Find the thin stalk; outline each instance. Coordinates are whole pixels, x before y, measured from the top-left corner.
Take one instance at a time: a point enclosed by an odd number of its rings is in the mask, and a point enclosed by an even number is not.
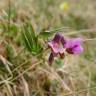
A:
[[[10,23],[11,19],[11,2],[12,1],[8,0],[8,32],[10,32],[10,25],[11,21]]]

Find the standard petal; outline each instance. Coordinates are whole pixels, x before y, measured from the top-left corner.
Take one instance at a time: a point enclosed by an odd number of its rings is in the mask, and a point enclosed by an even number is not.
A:
[[[61,40],[62,37],[58,32],[53,39],[54,42],[59,43]]]

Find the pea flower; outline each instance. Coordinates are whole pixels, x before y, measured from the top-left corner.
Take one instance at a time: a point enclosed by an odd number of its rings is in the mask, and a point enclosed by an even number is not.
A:
[[[83,47],[81,46],[82,40],[81,38],[78,38],[74,39],[70,39],[66,40],[66,44],[64,45],[66,49],[66,51],[70,54],[79,54],[83,52]]]
[[[64,44],[64,40],[63,36],[58,33],[57,33],[53,39],[54,40],[49,41],[48,44],[48,45],[51,49],[51,53],[49,57],[49,63],[51,64],[54,59],[54,57],[56,57],[59,53],[60,57],[60,58],[64,58],[64,50],[63,46]]]
[[[59,54],[61,59],[65,58],[64,57],[64,53],[65,51],[70,54],[79,54],[83,52],[83,47],[81,46],[82,40],[81,38],[69,39],[65,39],[61,34],[57,33],[53,39],[54,40],[49,41],[48,44],[49,48],[51,48],[51,53],[49,57],[49,64],[53,64],[52,63],[54,59],[54,57],[55,57]]]

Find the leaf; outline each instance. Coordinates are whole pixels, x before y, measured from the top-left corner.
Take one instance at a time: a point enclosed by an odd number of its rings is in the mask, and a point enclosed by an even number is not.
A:
[[[13,31],[11,32],[16,33],[18,30],[18,28],[15,24],[11,24],[10,27],[10,31]]]
[[[12,60],[15,56],[15,54],[12,44],[8,44],[7,41],[5,46],[8,56],[7,55],[8,60],[12,62]]]
[[[39,38],[40,37],[45,39],[51,36],[52,35],[54,34],[50,32],[42,32],[39,34]]]
[[[38,35],[37,37],[36,34],[34,30],[32,25],[30,25],[32,24],[28,22],[23,26],[22,35],[25,46],[28,50],[28,51],[32,53],[32,55],[36,55],[40,53],[42,51],[42,47],[38,39]]]
[[[22,33],[23,40],[26,48],[31,52],[32,47],[31,43],[28,39],[29,37],[26,31],[24,30]]]
[[[68,27],[63,27],[59,28],[47,31],[40,32],[39,37],[41,37],[45,39],[46,39],[51,36],[55,33],[65,31],[63,30],[68,29]]]

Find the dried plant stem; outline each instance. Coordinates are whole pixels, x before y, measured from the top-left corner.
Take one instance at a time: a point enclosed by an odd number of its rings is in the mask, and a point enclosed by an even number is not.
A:
[[[91,38],[83,40],[84,42],[89,41],[91,41],[96,40],[96,38]]]
[[[42,59],[41,61],[38,62],[38,61],[30,66],[30,67],[25,70],[20,74],[11,80],[12,81],[16,80],[17,79],[21,76],[25,74],[27,72],[32,69],[36,66],[42,63]]]
[[[10,27],[11,15],[11,2],[12,1],[8,0],[8,32],[10,32]]]
[[[72,31],[68,33],[64,33],[64,35],[73,35],[83,33],[88,33],[86,32],[91,33],[96,32],[96,28],[93,28],[89,29],[85,29],[74,31]]]
[[[71,93],[67,94],[64,94],[64,96],[67,96],[75,94],[79,94],[85,92],[89,90],[93,90],[96,89],[96,86],[92,87],[90,87],[82,90],[76,91],[78,92],[75,91]]]

